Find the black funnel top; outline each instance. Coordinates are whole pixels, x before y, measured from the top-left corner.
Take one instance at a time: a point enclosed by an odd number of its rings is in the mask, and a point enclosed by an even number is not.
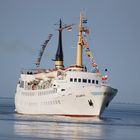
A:
[[[56,56],[55,60],[58,61],[63,61],[63,55],[62,42],[62,22],[60,18],[59,31],[59,35],[58,46],[56,54]]]

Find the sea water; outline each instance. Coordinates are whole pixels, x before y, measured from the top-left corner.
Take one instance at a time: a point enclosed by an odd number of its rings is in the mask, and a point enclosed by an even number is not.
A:
[[[5,98],[1,98],[0,101],[0,140],[47,140],[52,139],[52,140],[56,139],[65,140],[101,140],[140,140],[140,104],[129,104],[111,103],[109,107],[105,110],[101,118],[86,118],[66,117],[58,116],[36,115],[24,115],[18,114],[13,110],[15,109],[14,104],[14,99]]]

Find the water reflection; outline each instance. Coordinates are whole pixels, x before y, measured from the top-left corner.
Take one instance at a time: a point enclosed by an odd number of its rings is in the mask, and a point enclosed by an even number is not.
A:
[[[16,116],[18,119],[18,121],[15,121],[14,128],[16,135],[18,135],[22,137],[27,137],[42,138],[46,138],[51,139],[49,138],[56,139],[103,139],[105,138],[106,130],[104,125],[98,125],[101,124],[103,120],[96,118],[88,119],[82,118],[84,119],[78,118],[59,117],[52,117],[40,116],[36,116],[16,115]]]
[[[56,117],[43,115],[39,116],[35,115],[24,115],[16,114],[14,111],[14,106],[12,105],[3,104],[1,105],[0,106],[0,139],[5,140],[26,140],[31,139],[29,140],[56,139],[73,139],[71,140],[77,139],[81,140],[82,139],[90,139],[95,140],[93,139],[106,140],[116,140],[121,139],[125,140],[132,139],[139,139],[140,135],[139,131],[140,129],[140,105],[136,105],[128,104],[127,105],[123,104],[113,104],[113,106],[104,112],[103,117],[102,119],[94,118],[78,118],[60,117]]]

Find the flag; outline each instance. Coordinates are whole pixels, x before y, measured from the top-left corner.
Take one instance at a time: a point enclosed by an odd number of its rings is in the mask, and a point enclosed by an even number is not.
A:
[[[83,19],[83,23],[87,23],[87,19]]]
[[[103,82],[104,81],[108,79],[108,77],[109,76],[105,75],[103,76],[102,77]]]
[[[68,27],[67,30],[68,31],[72,31],[72,27]]]
[[[89,32],[89,28],[84,28],[84,30],[83,31],[88,34],[89,34],[90,30]]]

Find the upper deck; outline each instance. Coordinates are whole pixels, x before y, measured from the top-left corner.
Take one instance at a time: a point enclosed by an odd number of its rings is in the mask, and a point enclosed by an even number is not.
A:
[[[26,70],[24,69],[21,73],[20,79],[20,83],[26,85],[21,87],[26,87],[26,89],[32,89],[32,87],[36,87],[36,89],[42,89],[43,86],[43,89],[51,87],[67,87],[65,88],[71,87],[75,87],[92,86],[107,85],[106,82],[103,82],[100,74],[99,73],[95,73],[90,71],[87,71],[87,69],[83,68],[80,69],[79,67],[67,67],[69,68],[61,69],[50,69],[52,70],[44,69],[31,69]]]

